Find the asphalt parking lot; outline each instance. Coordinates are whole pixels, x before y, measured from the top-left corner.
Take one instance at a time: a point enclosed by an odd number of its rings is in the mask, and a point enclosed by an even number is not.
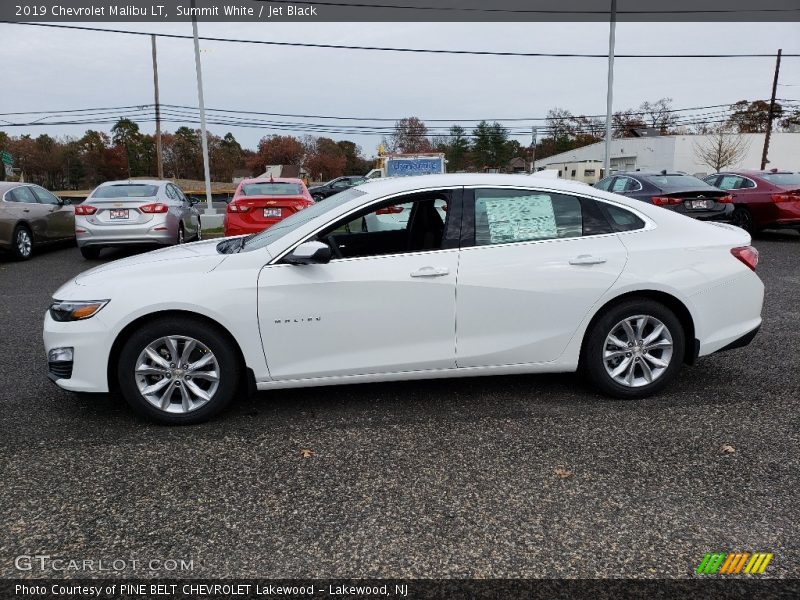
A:
[[[523,376],[347,386],[264,392],[239,402],[220,419],[200,426],[177,428],[155,426],[136,418],[122,401],[109,397],[89,400],[64,393],[47,380],[40,324],[51,293],[64,281],[90,266],[74,247],[46,250],[26,263],[0,262],[0,577],[34,577],[53,573],[16,570],[13,558],[24,553],[81,559],[192,560],[192,571],[134,574],[205,577],[682,577],[691,574],[706,552],[761,551],[775,553],[766,575],[800,577],[800,334],[800,235],[772,233],[755,240],[762,256],[759,271],[767,286],[764,328],[749,347],[702,359],[660,397],[641,401],[614,401],[589,392],[576,376]]]

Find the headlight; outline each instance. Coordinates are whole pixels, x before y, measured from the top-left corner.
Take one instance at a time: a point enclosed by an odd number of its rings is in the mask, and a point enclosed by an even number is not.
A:
[[[90,318],[102,309],[110,300],[78,301],[69,301],[55,300],[49,309],[51,317],[56,321],[63,322],[82,320]]]

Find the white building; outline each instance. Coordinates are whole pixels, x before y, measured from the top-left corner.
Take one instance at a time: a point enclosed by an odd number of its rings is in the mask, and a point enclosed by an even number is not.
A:
[[[610,168],[612,172],[626,170],[659,171],[665,169],[669,171],[680,171],[700,176],[708,175],[714,170],[699,161],[695,148],[708,140],[709,136],[701,135],[674,135],[615,139],[611,143]],[[773,132],[771,136],[768,167],[800,171],[800,133]],[[566,164],[569,172],[579,169],[574,164],[604,160],[604,141],[545,158],[536,160],[536,170],[545,168],[563,170]],[[726,168],[760,169],[764,138],[762,134],[742,134],[747,141],[747,150],[741,162]],[[562,177],[577,179],[564,171]],[[597,168],[590,164],[587,169]]]

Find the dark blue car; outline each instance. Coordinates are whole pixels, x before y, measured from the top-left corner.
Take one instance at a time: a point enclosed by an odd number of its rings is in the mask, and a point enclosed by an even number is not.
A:
[[[597,182],[594,187],[660,206],[696,219],[729,222],[734,209],[732,197],[726,192],[710,185],[698,178],[684,173],[662,171],[658,172],[618,172]]]

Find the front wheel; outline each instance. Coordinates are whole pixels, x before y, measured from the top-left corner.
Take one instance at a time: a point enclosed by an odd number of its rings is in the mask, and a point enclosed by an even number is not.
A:
[[[161,424],[192,424],[202,422],[216,415],[228,405],[235,395],[241,368],[237,354],[226,336],[214,327],[186,318],[158,319],[147,324],[133,334],[123,348],[118,361],[118,378],[122,395],[137,413]]]
[[[80,252],[84,259],[91,260],[95,260],[99,258],[101,250],[101,248],[97,247],[90,246],[88,247],[84,246],[79,248]]]
[[[178,245],[185,243],[185,231],[183,223],[179,223],[177,236],[176,243]]]
[[[664,305],[652,300],[642,298],[629,300],[607,310],[589,330],[583,357],[583,367],[590,381],[603,393],[617,398],[642,398],[656,393],[665,387],[677,375],[684,358],[685,338],[682,326],[675,314]]]

